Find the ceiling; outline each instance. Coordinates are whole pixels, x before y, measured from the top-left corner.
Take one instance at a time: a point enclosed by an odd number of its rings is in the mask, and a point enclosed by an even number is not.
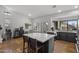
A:
[[[62,12],[63,12],[71,10],[76,10],[74,7],[74,5],[56,5],[55,9],[54,7],[53,9],[53,5],[4,5],[2,6],[8,10],[8,11],[18,13],[27,17],[34,18],[38,17],[52,14],[59,13],[58,10],[62,10]],[[78,7],[78,9],[79,9],[79,8]],[[12,13],[11,12],[11,14],[12,14]],[[30,14],[30,15],[29,16],[29,14]]]

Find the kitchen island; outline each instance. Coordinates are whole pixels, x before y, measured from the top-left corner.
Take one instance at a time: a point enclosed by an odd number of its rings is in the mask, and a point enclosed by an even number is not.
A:
[[[44,44],[42,43],[46,44],[44,48],[43,47],[43,51],[39,51],[39,53],[52,53],[54,49],[54,39],[55,35],[53,35],[45,33],[30,33],[22,35],[25,37],[29,37],[25,39],[24,38],[24,42],[25,44],[25,40],[31,38],[33,39],[31,40],[35,39],[42,44]],[[24,51],[23,52],[26,50],[23,48]],[[23,45],[23,47],[24,47],[24,46]]]

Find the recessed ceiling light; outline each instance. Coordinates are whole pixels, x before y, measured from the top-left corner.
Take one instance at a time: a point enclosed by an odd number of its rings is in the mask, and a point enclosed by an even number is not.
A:
[[[74,8],[78,8],[78,6],[74,6]]]
[[[59,13],[63,11],[62,10],[58,10]]]
[[[32,16],[31,12],[30,14],[29,12],[28,16]]]

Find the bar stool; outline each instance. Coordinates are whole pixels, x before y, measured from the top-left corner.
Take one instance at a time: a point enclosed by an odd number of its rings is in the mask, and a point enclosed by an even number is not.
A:
[[[44,43],[39,42],[35,39],[29,38],[29,53],[38,53],[39,49],[43,48],[45,45]]]
[[[23,52],[26,52],[25,50],[27,49],[27,53],[28,51],[29,53],[29,37],[25,36],[23,36]],[[26,43],[27,43],[27,47],[26,48]]]

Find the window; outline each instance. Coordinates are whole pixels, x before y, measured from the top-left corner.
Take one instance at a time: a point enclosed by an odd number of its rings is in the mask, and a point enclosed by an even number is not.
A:
[[[69,21],[68,22],[68,30],[72,31],[73,30],[77,30],[77,20],[71,20]]]
[[[64,21],[60,21],[60,30],[66,30],[70,31],[77,30],[78,27],[79,29],[79,20],[66,20]]]
[[[79,28],[79,19],[78,21],[78,30]]]

